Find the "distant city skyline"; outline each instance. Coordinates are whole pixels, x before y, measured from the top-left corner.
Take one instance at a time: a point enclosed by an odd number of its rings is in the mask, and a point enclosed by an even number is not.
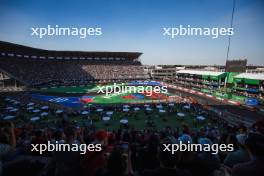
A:
[[[223,27],[228,28],[230,24],[233,0],[188,0],[184,1],[176,0],[110,0],[79,0],[75,1],[65,0],[60,0],[56,1],[52,0],[39,1],[29,0],[1,0],[0,15],[0,40],[42,49],[57,50],[100,51],[142,52],[144,54],[140,58],[143,64],[150,65],[162,65],[169,64],[176,65],[181,64],[196,65],[224,65],[226,61],[226,57],[228,38],[227,36],[221,36],[216,39],[204,36],[178,36],[173,39],[163,36],[163,27],[177,27],[181,25],[205,28]],[[264,1],[260,0],[236,0],[236,7],[234,19],[234,35],[232,35],[229,59],[248,59],[248,64],[259,65],[264,65],[264,38],[263,34],[264,24],[263,18],[264,6]],[[102,35],[95,37],[89,36],[85,39],[69,36],[58,36],[39,38],[31,36],[31,27],[47,27],[47,25],[66,27],[102,27]]]

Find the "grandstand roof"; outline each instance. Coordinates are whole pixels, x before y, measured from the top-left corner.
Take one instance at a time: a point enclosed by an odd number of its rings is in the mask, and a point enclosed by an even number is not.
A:
[[[235,78],[239,78],[250,79],[260,80],[264,80],[264,73],[243,73],[236,75]]]
[[[217,72],[211,71],[197,70],[180,70],[175,73],[189,74],[200,75],[215,76],[219,76],[225,73],[226,72]]]
[[[133,60],[138,58],[142,53],[138,52],[116,52],[96,51],[67,51],[49,50],[41,49],[25,46],[7,42],[1,41],[0,42],[0,53],[3,52],[18,54],[25,55],[47,56],[52,56],[54,57],[58,56],[63,57],[116,57],[125,58]]]

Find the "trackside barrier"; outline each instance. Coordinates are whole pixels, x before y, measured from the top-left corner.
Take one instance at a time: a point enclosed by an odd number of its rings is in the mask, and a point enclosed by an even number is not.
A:
[[[225,101],[223,102],[228,103],[234,105],[240,106],[241,104],[240,102],[232,100],[221,98],[211,95],[201,92],[190,89],[185,88],[178,86],[172,85],[162,82],[161,81],[161,85],[167,86],[167,87],[176,89],[190,93],[191,93],[203,96],[210,98],[215,99],[222,101]]]

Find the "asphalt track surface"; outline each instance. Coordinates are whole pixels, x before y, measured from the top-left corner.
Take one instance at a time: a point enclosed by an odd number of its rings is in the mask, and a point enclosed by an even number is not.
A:
[[[212,99],[210,98],[199,95],[193,94],[178,90],[174,90],[175,92],[175,94],[177,94],[183,97],[192,97],[196,99],[200,104],[206,105],[223,112],[227,112],[235,116],[241,117],[244,118],[250,118],[250,120],[254,120],[255,121],[260,119],[264,119],[264,113],[257,111],[253,111],[246,108],[242,106],[233,105],[221,102],[222,101]]]

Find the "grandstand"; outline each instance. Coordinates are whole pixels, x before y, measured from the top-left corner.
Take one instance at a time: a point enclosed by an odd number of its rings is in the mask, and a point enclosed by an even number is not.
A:
[[[192,86],[198,88],[205,87],[203,88],[207,87],[211,89],[217,89],[221,88],[224,84],[225,78],[225,72],[215,72],[211,71],[195,70],[180,70],[175,73],[177,73],[176,75],[175,82],[178,82],[176,83]]]
[[[244,104],[252,104],[252,101],[256,105],[263,101],[263,83],[264,75],[262,74],[245,73],[225,72],[214,71],[196,70],[180,70],[176,72],[175,80],[174,78],[173,83],[179,85],[184,87],[210,94],[220,99],[225,98],[234,100],[240,102]]]
[[[121,52],[91,52],[69,51],[52,51],[33,48],[4,42],[0,42],[0,103],[1,143],[6,136],[10,137],[10,143],[5,145],[14,145],[15,152],[11,152],[11,165],[7,159],[3,163],[3,175],[18,175],[18,171],[26,175],[39,175],[34,172],[42,172],[42,176],[53,175],[60,164],[65,168],[64,161],[69,162],[71,166],[76,167],[72,175],[96,175],[91,173],[91,166],[96,166],[98,163],[90,153],[82,156],[77,152],[77,160],[64,151],[62,160],[56,161],[57,151],[42,154],[30,151],[30,144],[45,144],[49,141],[66,144],[75,142],[79,144],[89,144],[107,141],[105,145],[106,151],[99,152],[103,159],[124,143],[132,147],[127,150],[133,150],[134,155],[131,164],[138,176],[147,176],[144,172],[149,169],[157,168],[161,159],[151,156],[157,156],[160,145],[168,142],[192,142],[203,145],[202,140],[206,140],[213,144],[230,143],[235,145],[237,143],[230,140],[238,135],[249,136],[249,131],[259,131],[263,133],[263,109],[259,105],[263,98],[263,74],[224,72],[213,67],[208,67],[204,69],[200,66],[169,66],[163,69],[157,68],[148,77],[139,59],[141,53]],[[195,159],[194,165],[198,168],[193,170],[187,167],[192,175],[213,175],[213,172],[220,169],[220,163],[232,167],[229,156],[234,152],[223,152],[216,154],[204,153],[210,157],[223,159],[214,160],[216,165],[212,170],[207,162],[208,158],[200,157],[201,151],[191,152],[190,163]],[[159,87],[167,86],[169,92],[161,93],[154,93],[150,96],[146,96],[146,92],[138,93],[125,92],[113,93],[108,97],[98,91],[101,87],[107,86],[113,88],[116,83],[124,85]],[[177,163],[185,170],[185,151],[178,154],[182,159]],[[153,161],[158,164],[149,167],[144,160]],[[252,111],[244,106],[245,104],[258,110]],[[249,161],[250,157],[246,157],[244,161]],[[31,174],[25,174],[30,170]],[[54,157],[56,162],[54,166]]]
[[[262,30],[264,0],[242,1],[237,0],[199,1],[194,0],[182,1],[132,1],[102,1],[98,0],[72,1],[28,1],[1,1],[0,12],[0,176],[264,176],[264,62],[260,58],[264,55]]]
[[[264,95],[264,74],[262,73],[242,73],[235,76],[234,77],[234,88],[233,88],[236,93],[242,95],[249,97],[251,97],[264,100],[263,99]],[[248,104],[254,105],[253,101],[249,101]]]
[[[14,44],[5,42],[0,42],[0,67],[2,88],[7,87],[10,83],[14,83],[15,86],[24,85],[28,87],[33,87],[67,85],[81,85],[93,82],[101,82],[116,81],[114,82],[129,80],[139,80],[148,78],[144,72],[143,67],[139,59],[141,53],[133,52],[93,52],[71,51],[54,51],[38,49]]]

